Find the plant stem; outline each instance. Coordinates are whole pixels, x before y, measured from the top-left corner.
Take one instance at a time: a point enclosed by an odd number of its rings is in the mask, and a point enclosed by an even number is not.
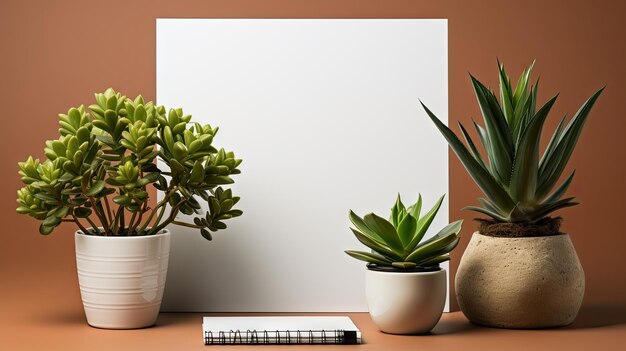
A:
[[[176,187],[170,187],[170,188],[163,199],[158,203],[152,211],[150,215],[142,226],[141,231],[144,231],[150,223],[157,212],[160,208],[161,212],[159,218],[156,223],[158,224],[158,222],[162,216],[164,210],[167,203],[171,196],[175,193],[178,188]]]
[[[163,223],[159,224],[164,212],[164,207],[160,214],[156,222],[155,221],[155,226],[151,229],[148,235],[156,234],[157,233],[164,228],[175,219],[178,212],[178,208],[183,204],[183,201],[182,201],[172,208],[168,217]]]
[[[117,211],[115,215],[114,221],[112,227],[113,231],[112,235],[117,235],[119,226],[119,222],[121,214],[121,211],[122,213],[124,209],[123,206],[120,206]]]
[[[85,217],[85,219],[89,222],[96,234],[100,234],[100,231],[97,225],[92,221],[90,217]],[[106,237],[107,233],[105,230],[105,235]]]
[[[173,220],[169,223],[173,224],[186,227],[198,229],[204,228],[203,226],[199,226],[191,223],[181,222],[174,220]]]
[[[132,235],[133,227],[136,216],[136,215],[138,211],[135,211],[134,213],[133,211],[129,222],[128,228],[128,232],[127,232],[129,236]]]
[[[106,196],[104,197],[105,201],[105,204],[107,211],[109,222],[111,222],[113,221],[113,217],[112,212],[111,210],[109,201],[108,196]]]
[[[103,210],[102,204],[101,204],[99,200],[97,203],[94,197],[88,197],[92,205],[93,210],[96,214],[100,221],[105,231],[106,232],[110,232],[110,228],[108,222],[102,212]]]
[[[90,232],[81,224],[76,216],[72,214],[73,219],[74,221],[82,232],[86,235],[89,235]]]

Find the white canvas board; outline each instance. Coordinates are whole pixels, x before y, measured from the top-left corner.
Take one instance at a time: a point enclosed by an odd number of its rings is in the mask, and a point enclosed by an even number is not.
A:
[[[232,190],[242,198],[238,205],[244,216],[228,221],[228,229],[216,233],[212,242],[204,240],[196,230],[171,225],[172,244],[163,311],[277,312],[366,311],[364,285],[365,265],[343,253],[348,249],[366,249],[351,234],[347,215],[350,208],[360,215],[371,211],[387,217],[399,191],[406,203],[414,203],[420,191],[428,207],[441,195],[448,192],[448,145],[418,104],[421,98],[445,123],[447,119],[447,20],[439,19],[157,19],[157,103],[172,107],[181,107],[197,121],[221,127],[213,145],[232,150],[244,160]],[[427,236],[432,235],[449,222],[447,197]]]

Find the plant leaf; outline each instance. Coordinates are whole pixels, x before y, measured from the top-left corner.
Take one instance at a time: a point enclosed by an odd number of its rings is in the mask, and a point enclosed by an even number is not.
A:
[[[362,218],[357,215],[351,210],[349,212],[349,218],[353,225],[362,233],[373,239],[377,240],[381,242],[385,242],[379,235],[368,227],[362,219]]]
[[[590,112],[597,99],[605,88],[602,88],[589,98],[581,107],[564,130],[563,135],[556,148],[554,153],[540,163],[539,170],[539,181],[536,196],[538,198],[545,196],[559,179],[574,149],[582,131],[583,127]]]
[[[417,221],[416,228],[414,236],[407,247],[407,252],[412,252],[418,245],[424,236],[438,212],[445,197],[445,195],[442,195],[431,209],[421,218]]]
[[[498,182],[494,179],[492,175],[483,168],[480,165],[473,157],[452,131],[444,124],[422,103],[423,108],[425,109],[428,115],[446,139],[450,146],[466,169],[468,173],[487,197],[500,208],[507,211],[513,208],[515,204],[507,193]]]
[[[402,257],[388,247],[383,243],[379,242],[352,228],[350,228],[351,230],[359,241],[366,246],[382,255],[388,256],[398,260],[402,260]]]
[[[476,97],[484,119],[487,135],[490,142],[491,149],[489,151],[493,156],[494,165],[492,165],[502,184],[508,185],[510,178],[510,172],[512,164],[514,147],[509,129],[505,118],[495,97],[492,92],[470,74]]]
[[[464,127],[459,121],[458,124],[460,128],[463,135],[465,141],[477,162],[486,170],[487,168],[471,138]]]
[[[388,260],[384,257],[375,253],[371,253],[360,251],[347,250],[346,253],[352,257],[365,262],[373,263],[385,266],[390,266],[392,262]]]
[[[398,226],[398,230],[397,231],[401,241],[404,247],[407,247],[412,240],[415,235],[417,227],[417,220],[411,215],[406,215],[401,221]]]
[[[397,252],[404,253],[404,248],[396,230],[390,222],[381,217],[380,217],[373,213],[368,213],[370,214],[365,215],[363,219],[364,223],[373,231],[377,233],[388,246]]]
[[[564,194],[568,188],[572,181],[575,174],[574,170],[570,175],[553,193],[548,196],[544,203],[550,203],[558,201]]]
[[[103,180],[99,180],[94,183],[93,184],[86,193],[87,196],[94,196],[101,192],[104,188],[105,184],[105,181]]]
[[[509,189],[513,201],[528,204],[533,203],[536,190],[538,174],[539,160],[539,146],[542,128],[551,108],[558,97],[556,95],[544,105],[531,119],[530,123],[522,135],[520,144],[517,149],[513,167]]]

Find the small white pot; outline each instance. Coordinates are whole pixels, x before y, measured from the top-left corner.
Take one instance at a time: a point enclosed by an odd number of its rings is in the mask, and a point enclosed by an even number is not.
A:
[[[421,334],[428,333],[438,322],[442,314],[446,299],[447,289],[445,269],[428,272],[397,272],[377,271],[369,269],[366,272],[366,296],[369,312],[373,321],[381,331],[394,334]]]
[[[75,242],[78,276],[83,304],[88,323],[94,327],[110,329],[130,329],[148,327],[155,324],[159,311],[165,283],[168,264],[170,243],[170,234],[167,229],[158,234],[147,236],[125,237],[84,235],[81,230],[75,233]]]

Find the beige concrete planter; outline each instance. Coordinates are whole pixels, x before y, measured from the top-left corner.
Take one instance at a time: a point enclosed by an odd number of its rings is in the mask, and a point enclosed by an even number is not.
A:
[[[542,328],[564,326],[573,322],[581,306],[584,293],[585,283],[584,272],[570,238],[567,234],[545,237],[505,238],[485,236],[477,232],[472,237],[468,246],[462,257],[455,279],[456,293],[460,308],[468,319],[474,323],[493,327],[512,328]]]
[[[162,233],[148,236],[126,237],[113,237],[85,235],[79,230],[75,235],[76,254],[79,284],[85,312],[89,325],[100,328],[113,329],[128,329],[148,327],[155,324],[159,311],[163,294],[168,264],[170,241],[170,233],[165,229]]]

